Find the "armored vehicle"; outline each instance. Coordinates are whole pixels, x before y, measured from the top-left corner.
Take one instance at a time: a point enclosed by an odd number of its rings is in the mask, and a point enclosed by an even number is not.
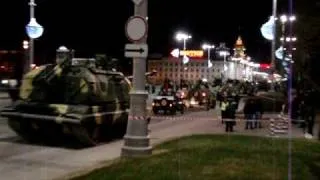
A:
[[[216,103],[215,97],[213,93],[210,91],[208,83],[204,82],[201,79],[194,87],[190,89],[187,96],[186,97],[190,102],[190,107],[194,107],[198,106],[205,107],[206,110],[210,110],[210,108],[214,108]]]
[[[36,141],[40,140],[50,141],[70,135],[78,139],[82,144],[90,146],[96,145],[112,138],[116,135],[122,136],[125,134],[128,120],[129,98],[129,93],[131,86],[130,81],[120,72],[114,70],[109,70],[103,67],[96,67],[99,63],[91,59],[73,59],[72,53],[64,52],[62,48],[58,55],[56,64],[44,65],[32,70],[23,76],[18,99],[11,106],[4,108],[1,112],[1,116],[8,118],[8,124],[10,128],[27,141]]]
[[[152,108],[154,114],[158,114],[161,110],[162,111],[165,113],[169,113],[173,115],[178,111],[182,114],[184,113],[184,105],[182,99],[173,92],[167,92],[161,91],[158,96],[157,96],[153,99]]]

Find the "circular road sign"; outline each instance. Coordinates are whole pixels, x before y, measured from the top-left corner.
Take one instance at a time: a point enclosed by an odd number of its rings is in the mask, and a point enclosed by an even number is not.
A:
[[[128,39],[132,42],[136,42],[142,40],[147,34],[148,28],[148,24],[145,18],[140,16],[133,16],[129,18],[126,24],[126,35]]]

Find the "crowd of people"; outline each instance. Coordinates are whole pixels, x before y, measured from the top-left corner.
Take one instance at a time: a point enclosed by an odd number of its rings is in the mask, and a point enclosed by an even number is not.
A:
[[[290,114],[290,119],[293,124],[297,124],[302,130],[306,138],[311,139],[314,135],[314,128],[316,120],[315,90],[307,90],[300,93],[295,93],[290,97],[291,101],[287,99],[284,100],[283,109],[279,114],[287,115]],[[246,102],[243,108],[243,112],[245,121],[245,129],[251,129],[262,128],[261,120],[265,110],[264,105],[261,98],[257,97],[251,93],[246,96]],[[222,97],[220,105],[221,115],[223,123],[225,123],[225,132],[233,132],[236,124],[236,112],[238,108],[239,98],[234,94],[232,95],[225,93]],[[290,112],[288,112],[288,103],[285,102],[290,102],[291,108]]]

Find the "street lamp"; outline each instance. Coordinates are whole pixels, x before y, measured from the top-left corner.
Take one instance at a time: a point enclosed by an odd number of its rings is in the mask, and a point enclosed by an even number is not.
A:
[[[26,50],[29,48],[29,42],[26,40],[24,40],[22,44],[23,44],[23,49]]]
[[[26,40],[25,39],[22,43],[22,46],[24,50],[24,67],[23,72],[24,74],[28,72],[30,68],[30,63],[28,61],[28,56],[29,42]]]
[[[208,68],[211,68],[212,67],[211,58],[210,60],[211,53],[211,49],[214,49],[216,47],[213,45],[207,44],[203,44],[202,49],[207,50],[208,50]]]
[[[210,78],[209,75],[209,70],[213,65],[210,58],[211,53],[211,49],[214,49],[215,47],[214,45],[208,44],[204,44],[202,45],[202,49],[209,51],[208,52],[208,68],[206,74],[207,72],[207,78],[208,82]]]
[[[283,63],[286,60],[292,61],[292,54],[289,53],[288,57],[286,54],[286,43],[290,43],[298,41],[297,40],[297,38],[293,36],[291,37],[286,37],[286,25],[287,23],[291,23],[295,21],[296,21],[296,16],[293,15],[289,16],[285,15],[281,15],[280,17],[281,29],[282,36],[280,39],[281,43],[281,47],[274,53],[277,53],[276,56],[280,57]],[[284,66],[286,73],[290,73],[288,71],[289,69],[285,67]],[[279,54],[282,53],[281,55]]]
[[[175,37],[177,41],[183,41],[183,49],[185,52],[186,48],[186,44],[187,40],[191,39],[192,37],[192,36],[186,33],[180,32],[178,32]],[[178,67],[178,80],[181,86],[181,63],[179,60]],[[189,62],[189,58],[188,58],[185,53],[183,56],[183,64],[187,64]],[[180,50],[179,54],[181,52]]]
[[[183,41],[183,50],[186,50],[186,41],[192,38],[192,36],[188,34],[180,32],[176,34],[176,39],[179,41]]]
[[[219,55],[224,57],[224,63],[223,61],[224,69],[224,74],[223,72],[224,76],[225,77],[226,77],[226,73],[228,69],[226,62],[226,57],[230,55],[229,51],[225,50],[223,50],[219,52]]]
[[[33,65],[34,57],[34,39],[41,37],[44,31],[44,29],[41,25],[37,23],[36,19],[34,16],[34,7],[36,6],[35,1],[36,0],[30,0],[29,4],[30,8],[30,20],[28,24],[26,26],[26,32],[30,39],[29,48],[29,66],[31,67],[32,63]]]

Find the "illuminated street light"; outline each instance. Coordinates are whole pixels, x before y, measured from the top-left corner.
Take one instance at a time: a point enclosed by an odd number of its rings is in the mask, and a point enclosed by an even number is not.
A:
[[[205,43],[202,47],[202,49],[207,50],[208,50],[208,68],[211,68],[212,66],[211,60],[210,57],[211,53],[211,49],[214,49],[216,47],[214,45],[206,44]]]
[[[44,31],[44,28],[36,21],[35,14],[35,7],[36,5],[35,0],[30,0],[29,4],[30,8],[30,20],[29,22],[26,26],[26,32],[29,38],[30,38],[29,47],[29,62],[27,62],[31,65],[28,65],[30,68],[34,61],[34,39],[36,39],[42,36]]]
[[[186,50],[186,42],[187,40],[192,38],[192,36],[188,34],[179,32],[179,33],[176,34],[176,39],[179,41],[183,41],[183,50]]]
[[[24,40],[23,43],[23,49],[26,50],[29,48],[29,42],[26,40]]]
[[[287,42],[296,42],[297,40],[297,38],[295,37],[285,37],[287,38],[282,37],[281,36],[280,41],[284,41],[285,40]]]
[[[264,24],[261,26],[260,30],[263,37],[268,40],[273,40],[274,38],[274,36],[275,32],[274,34],[275,22],[275,17],[274,19],[272,15],[269,20]]]
[[[292,22],[296,20],[296,16],[293,15],[288,17],[287,15],[282,15],[280,16],[280,20],[282,23],[286,23],[287,21]]]
[[[178,32],[175,37],[177,39],[175,40],[182,41],[183,41],[183,49],[185,52],[186,48],[186,41],[192,38],[192,36],[186,33]],[[181,69],[180,71],[181,67],[181,63],[179,61],[178,66],[178,76],[180,84],[181,84],[181,78],[180,80],[181,76],[180,73]],[[183,58],[182,62],[183,60],[183,64],[187,64],[189,62],[189,58],[185,55],[187,54],[184,54]]]

